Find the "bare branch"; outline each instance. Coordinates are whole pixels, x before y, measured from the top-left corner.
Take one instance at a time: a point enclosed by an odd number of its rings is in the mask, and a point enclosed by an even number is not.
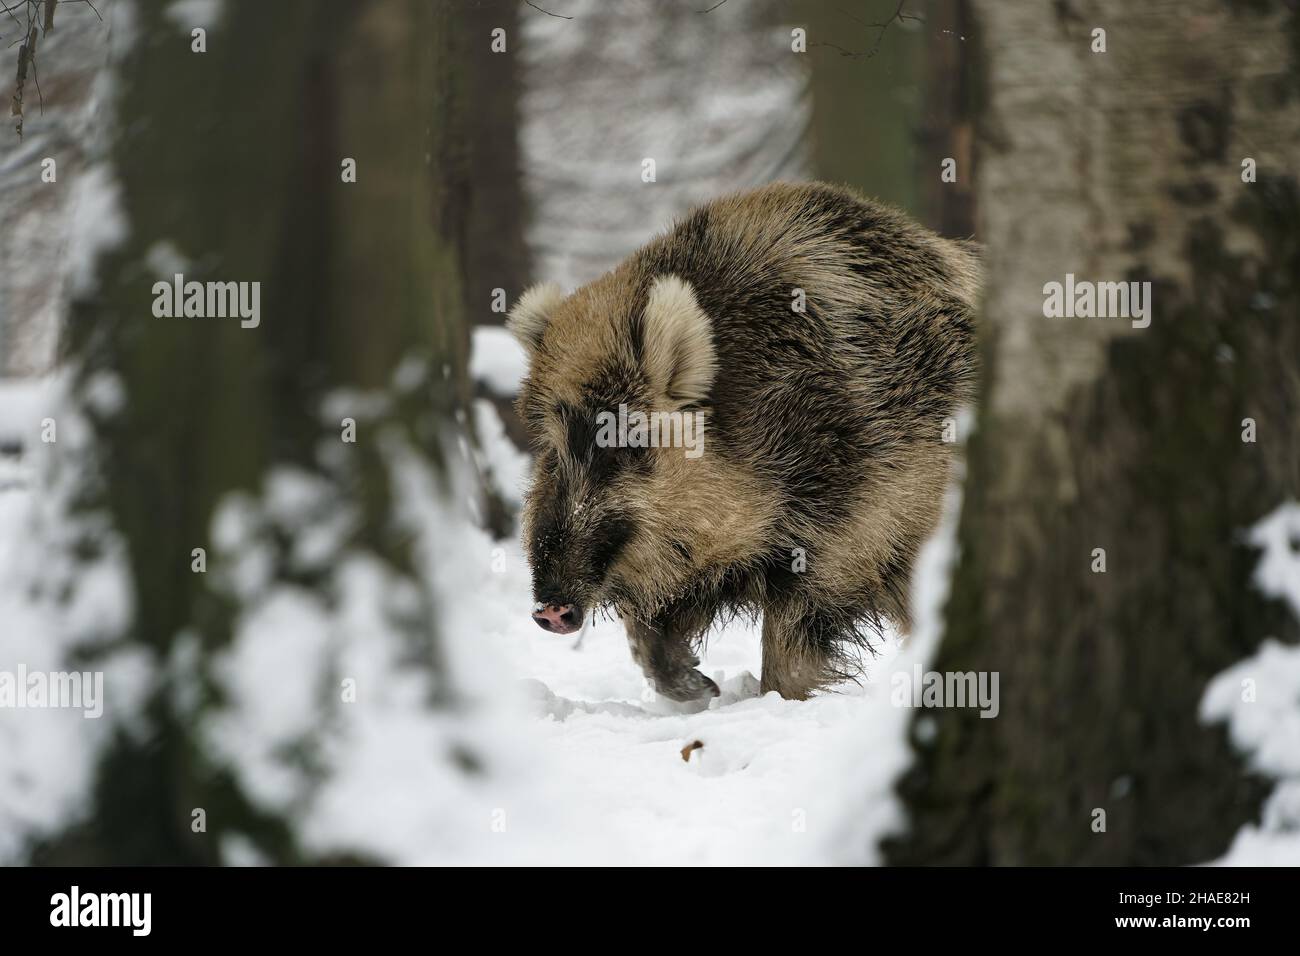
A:
[[[0,0],[0,8],[2,8],[19,27],[21,29],[23,29],[23,24],[17,17],[13,11],[14,8],[5,3],[4,0]],[[22,0],[25,4],[27,0]]]
[[[26,81],[29,65],[34,70],[38,29],[36,23],[31,23],[26,41],[19,49],[18,65],[15,90],[11,104],[11,115],[17,117],[15,128],[20,140],[22,136],[24,114],[23,109],[23,100]]]
[[[556,18],[570,20],[575,19],[571,16],[565,16],[553,13],[539,6],[531,0],[523,0],[527,5],[545,14]]]
[[[836,8],[841,14],[865,26],[877,30],[873,45],[869,50],[861,52],[852,51],[833,43],[827,42],[810,43],[809,47],[826,47],[835,50],[845,57],[868,59],[875,56],[879,50],[888,27],[896,21],[901,22],[910,21],[923,22],[923,18],[919,15],[904,13],[903,8],[907,0],[900,0],[892,15],[882,22],[867,22],[840,8]]]
[[[41,115],[43,115],[43,93],[40,85],[36,58],[33,50],[33,54],[30,58],[30,62],[32,73],[32,77],[38,93],[38,101]]]

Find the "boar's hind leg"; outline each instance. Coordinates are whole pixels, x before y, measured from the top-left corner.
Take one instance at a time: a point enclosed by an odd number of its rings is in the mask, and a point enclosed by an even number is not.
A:
[[[627,619],[626,626],[633,658],[659,694],[676,701],[689,701],[709,696],[719,696],[719,689],[713,681],[696,669],[699,659],[692,651],[688,640],[673,627],[656,627]]]
[[[836,678],[836,635],[829,621],[805,608],[782,608],[765,611],[762,629],[762,662],[761,693],[774,691],[786,699],[806,699],[812,691],[822,688]]]

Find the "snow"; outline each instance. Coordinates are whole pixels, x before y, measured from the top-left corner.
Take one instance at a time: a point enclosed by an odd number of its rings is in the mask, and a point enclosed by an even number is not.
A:
[[[24,441],[25,455],[0,457],[0,635],[0,669],[13,670],[22,665],[30,672],[103,672],[103,719],[88,719],[76,708],[0,709],[0,865],[20,860],[27,843],[74,820],[86,804],[98,752],[116,730],[141,733],[140,706],[155,676],[151,660],[137,648],[117,649],[113,645],[133,613],[124,545],[113,529],[94,516],[71,511],[69,503],[79,491],[94,451],[87,445],[88,428],[68,394],[66,376],[31,382],[6,383],[0,402],[6,431],[13,431]],[[46,445],[36,438],[40,428],[38,416],[57,419],[57,442]]]
[[[408,836],[420,821],[382,814],[393,834],[380,845],[406,863],[451,858],[467,862],[772,863],[872,862],[876,837],[903,820],[891,787],[911,757],[905,741],[910,712],[890,705],[888,676],[895,669],[928,662],[936,644],[958,496],[950,496],[944,528],[921,556],[916,631],[906,650],[889,639],[864,683],[800,703],[758,694],[759,641],[756,627],[738,623],[711,637],[701,668],[718,682],[724,694],[708,704],[679,705],[654,696],[633,662],[620,623],[601,619],[578,638],[558,638],[537,629],[527,614],[530,593],[527,563],[517,542],[495,542],[457,513],[408,487],[407,501],[425,502],[427,521],[440,529],[429,554],[443,596],[449,659],[458,684],[503,708],[487,753],[500,755],[507,740],[514,781],[461,794],[475,809],[456,847],[420,847]],[[484,438],[497,459],[515,458],[516,475],[527,463],[490,432]],[[704,744],[683,761],[682,748],[698,740]],[[504,830],[483,829],[487,820],[505,820]],[[359,837],[375,840],[376,818]],[[478,408],[480,420],[495,414],[485,402]]]
[[[1295,617],[1300,618],[1300,503],[1290,502],[1278,507],[1250,531],[1249,541],[1264,552],[1255,572],[1255,584],[1264,593],[1287,601]]]
[[[1248,824],[1237,835],[1227,854],[1212,864],[1218,866],[1295,866],[1300,864],[1300,832],[1271,832]]]
[[[1287,646],[1266,638],[1254,655],[1218,675],[1208,687],[1201,704],[1201,717],[1208,722],[1227,722],[1234,745],[1249,755],[1252,768],[1276,777],[1300,776],[1300,647]]]
[[[66,251],[64,257],[72,297],[88,296],[94,292],[99,256],[125,241],[130,229],[122,204],[121,188],[107,159],[108,151],[106,139],[114,125],[120,92],[117,81],[118,71],[139,39],[138,13],[134,0],[117,0],[108,12],[107,65],[96,72],[87,109],[88,131],[85,139],[90,156],[81,172],[72,179]]]
[[[514,396],[527,372],[527,357],[522,347],[504,327],[492,326],[480,326],[473,329],[470,371],[472,379],[483,382],[495,395]]]
[[[363,408],[367,440],[377,441],[389,467],[398,524],[411,543],[416,576],[408,577],[348,544],[357,519],[345,489],[348,447],[336,440],[320,471],[273,468],[259,490],[229,494],[214,514],[208,559],[213,585],[240,599],[231,643],[209,657],[195,633],[180,633],[163,668],[178,711],[196,730],[211,760],[228,768],[257,806],[283,816],[307,851],[413,864],[439,863],[802,864],[876,862],[879,837],[906,824],[893,785],[912,759],[906,736],[912,711],[891,705],[890,676],[929,664],[938,640],[959,498],[954,485],[940,530],[918,558],[913,635],[905,646],[888,634],[862,681],[800,703],[758,693],[759,635],[755,625],[738,621],[710,637],[701,666],[723,689],[716,700],[684,705],[657,698],[638,671],[618,621],[599,619],[576,638],[543,633],[530,619],[530,573],[517,536],[498,542],[476,524],[469,504],[477,476],[487,473],[516,504],[530,468],[529,458],[510,445],[493,404],[481,399],[471,409],[478,441],[448,436],[448,477],[437,477],[400,431],[385,425],[382,394],[340,393],[325,400],[326,417]],[[66,711],[0,713],[0,834],[0,860],[22,859],[23,836],[55,830],[81,812],[105,732],[74,724]],[[17,626],[19,661],[53,670],[74,640],[110,640],[131,618],[125,564],[110,528],[97,527],[104,558],[81,573],[72,603],[54,609],[30,601],[20,575],[0,574],[0,619]],[[58,496],[36,495],[34,478],[0,495],[0,571],[46,572],[55,563],[31,561],[31,539],[63,546],[87,530],[59,524]],[[138,728],[139,704],[159,668],[138,658],[107,665],[105,724]],[[59,456],[92,453],[75,409],[61,408]],[[93,378],[81,401],[112,412],[123,404],[119,382]],[[248,835],[224,834],[220,848],[231,865],[262,861]],[[325,586],[311,590],[275,577],[278,553],[294,572],[325,575]],[[436,655],[419,635],[432,624],[441,640]],[[32,512],[46,519],[41,536],[26,530]],[[207,682],[220,691],[221,705],[204,704]]]
[[[222,654],[214,666],[215,678],[231,702],[213,721],[201,725],[211,751],[239,769],[239,778],[250,798],[269,810],[287,813],[302,799],[310,784],[304,769],[280,758],[280,748],[309,735],[321,709],[314,696],[325,691],[325,667],[329,660],[328,645],[331,623],[329,609],[310,591],[283,585],[257,604],[241,619],[232,648]]]
[[[486,473],[506,500],[519,506],[531,474],[531,459],[517,450],[506,436],[502,422],[495,408],[490,402],[480,399],[474,405],[476,431],[480,442],[475,463],[481,472]]]
[[[121,205],[120,190],[109,168],[104,165],[94,165],[73,181],[72,222],[69,233],[68,255],[71,287],[75,295],[87,295],[94,291],[95,269],[99,256],[124,241],[128,233],[128,226]]]
[[[315,853],[345,853],[402,864],[455,863],[812,863],[873,861],[876,838],[903,821],[891,786],[910,758],[905,740],[910,711],[890,706],[890,670],[928,662],[933,649],[952,546],[956,493],[950,497],[944,529],[921,555],[916,631],[907,649],[889,637],[863,683],[801,703],[758,694],[759,636],[752,623],[729,626],[711,638],[701,666],[724,691],[719,699],[684,706],[656,697],[634,665],[620,623],[600,619],[577,638],[547,635],[530,620],[530,574],[518,540],[494,541],[470,516],[471,476],[487,468],[516,502],[530,462],[508,443],[492,404],[480,400],[473,409],[482,452],[465,440],[448,457],[453,476],[439,480],[395,431],[378,435],[391,472],[399,523],[410,533],[419,578],[408,579],[363,553],[345,551],[330,565],[325,597],[270,578],[267,540],[287,541],[290,553],[339,506],[328,481],[281,468],[270,475],[260,493],[231,495],[215,517],[213,538],[233,589],[246,603],[233,640],[212,669],[227,704],[207,727],[212,753],[229,765],[257,805],[286,816],[303,844]],[[442,642],[436,665],[399,622],[427,618],[420,595],[436,594],[432,617]],[[222,846],[231,864],[258,862],[252,845],[236,837]],[[177,645],[171,676],[198,665],[200,658]]]
[[[517,540],[496,541],[474,523],[468,503],[475,473],[489,471],[514,501],[527,477],[529,459],[510,445],[489,401],[472,408],[480,444],[450,440],[448,478],[437,477],[400,432],[372,423],[390,470],[398,522],[411,541],[417,574],[410,578],[347,544],[357,519],[327,473],[275,468],[256,493],[231,494],[213,518],[211,566],[243,606],[231,643],[209,659],[193,632],[179,635],[164,668],[179,713],[192,720],[212,760],[229,768],[258,807],[283,815],[307,851],[410,864],[879,864],[879,839],[907,826],[894,786],[913,758],[907,742],[912,710],[891,704],[891,678],[930,666],[939,640],[961,494],[954,479],[940,527],[919,557],[912,600],[916,627],[906,643],[888,634],[861,681],[802,702],[758,694],[759,638],[756,626],[740,621],[711,636],[701,666],[723,689],[715,700],[683,706],[657,697],[638,673],[617,620],[598,620],[577,637],[555,637],[531,623],[528,566]],[[109,642],[131,616],[125,564],[110,528],[59,523],[60,480],[38,496],[38,447],[18,467],[24,480],[0,492],[0,619],[6,624],[5,660],[47,671],[62,668],[71,649]],[[141,734],[140,705],[159,668],[140,654],[105,654],[106,719],[91,722],[68,710],[0,711],[0,861],[21,861],[27,840],[73,821],[84,808],[95,762],[113,725]],[[1280,780],[1258,823],[1244,829],[1219,864],[1297,862],[1300,813],[1300,653],[1268,639],[1255,656],[1220,675],[1206,690],[1202,718],[1224,721],[1254,768]],[[1294,600],[1298,559],[1291,545],[1300,508],[1287,504],[1249,532],[1262,551],[1256,582],[1271,593]],[[79,574],[69,604],[32,599],[31,586],[55,594],[70,572],[70,543],[89,534],[101,544],[101,559]],[[295,570],[328,576],[320,592],[274,578],[274,547],[283,548]],[[232,866],[267,862],[247,834],[223,834],[221,852]],[[89,454],[74,410],[59,405],[60,455]],[[409,622],[433,622],[441,641],[437,655],[409,629]],[[98,404],[112,406],[116,382],[91,382]],[[204,712],[203,680],[221,690],[222,706]],[[1255,702],[1241,701],[1242,680],[1254,680]],[[60,381],[44,385],[57,398]]]
[[[51,417],[55,407],[52,392],[52,380],[47,378],[0,379],[0,448],[7,446],[29,446],[40,441],[41,423],[44,418]]]
[[[1207,687],[1199,708],[1202,721],[1209,723],[1226,722],[1233,745],[1246,755],[1252,769],[1280,781],[1264,805],[1261,823],[1243,826],[1225,857],[1216,862],[1221,865],[1300,865],[1300,647],[1285,645],[1270,637],[1264,639],[1256,653],[1216,676]],[[1248,540],[1262,551],[1253,582],[1264,594],[1286,601],[1295,615],[1300,618],[1300,503],[1287,501],[1249,530]]]
[[[178,29],[188,35],[195,26],[211,29],[219,24],[224,13],[224,0],[174,0],[165,11],[166,18]]]
[[[171,240],[161,240],[153,243],[146,252],[144,258],[145,265],[156,278],[171,281],[176,275],[191,272],[194,265]]]

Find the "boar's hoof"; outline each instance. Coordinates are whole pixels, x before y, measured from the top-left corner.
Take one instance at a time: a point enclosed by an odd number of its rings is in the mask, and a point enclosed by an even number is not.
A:
[[[714,681],[695,669],[684,669],[669,675],[659,675],[654,678],[654,685],[657,692],[665,697],[678,702],[687,702],[706,697],[716,697],[720,695],[720,690]]]

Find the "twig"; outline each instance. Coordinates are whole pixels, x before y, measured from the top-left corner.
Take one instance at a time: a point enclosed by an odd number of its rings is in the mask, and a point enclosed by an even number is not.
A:
[[[576,639],[569,649],[575,651],[580,650],[589,627],[591,620],[585,620]]]
[[[863,52],[854,52],[831,42],[820,42],[809,44],[810,47],[825,47],[837,50],[843,57],[867,59],[873,57],[878,53],[886,31],[895,21],[904,22],[909,20],[923,23],[923,18],[917,15],[903,13],[903,7],[908,0],[900,0],[891,17],[882,22],[868,23],[842,9],[837,8],[838,12],[863,25],[877,30],[876,38],[870,50]]]
[[[33,80],[38,93],[38,101],[41,115],[43,115],[43,93],[40,86],[37,65],[37,60],[33,54],[30,59]]]
[[[24,25],[22,23],[13,12],[13,8],[6,4],[4,0],[0,0],[0,8],[3,8],[4,12],[9,14],[10,18],[22,29]],[[28,0],[23,0],[24,4]]]
[[[27,38],[19,50],[18,65],[15,90],[11,105],[11,115],[18,117],[14,128],[21,140],[23,125],[23,98],[27,74],[30,65],[34,70],[37,35],[37,26],[33,23],[30,28]]]
[[[29,69],[38,95],[41,115],[44,111],[43,91],[40,83],[37,56],[37,40],[39,36],[53,30],[55,9],[60,0],[0,0],[0,9],[23,31],[18,39],[8,45],[20,44],[15,84],[11,104],[11,115],[16,117],[15,130],[20,140],[23,135],[24,113],[23,109],[25,87]],[[103,17],[92,0],[64,0],[65,3],[84,3],[92,9],[98,19],[103,23]],[[25,13],[25,23],[17,17],[16,12],[20,3]]]
[[[531,0],[523,0],[527,5],[545,14],[556,18],[570,20],[575,19],[571,16],[565,16],[553,13],[539,6]]]

